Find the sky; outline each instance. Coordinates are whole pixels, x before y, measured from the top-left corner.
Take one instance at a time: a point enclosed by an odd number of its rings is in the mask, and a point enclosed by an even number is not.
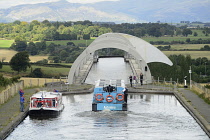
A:
[[[209,22],[210,0],[65,0],[71,3],[75,3],[86,4],[95,3],[92,5],[80,5],[80,8],[84,6],[90,9],[85,9],[90,13],[96,12],[95,16],[99,16],[104,19],[106,17],[114,21],[116,21],[109,17],[114,15],[118,17],[126,18],[126,21],[135,22],[154,22],[158,21],[165,22],[178,22],[183,20],[196,21],[200,21]],[[51,2],[56,2],[62,0],[0,0],[0,9],[6,9],[11,7],[26,4],[33,4]],[[13,12],[6,16],[13,19],[15,15]],[[21,18],[25,16],[20,14],[22,13],[18,13]],[[108,14],[104,18],[103,14]],[[137,21],[129,20],[133,18]],[[107,2],[105,3],[99,3],[101,2]],[[83,7],[83,13],[85,10]],[[77,11],[80,10],[78,7]],[[48,9],[43,9],[46,10]]]
[[[51,2],[55,2],[60,0],[0,0],[0,9],[3,9],[8,8],[12,6],[15,6],[25,4],[33,4],[40,3]],[[68,2],[73,3],[84,3],[82,4],[89,3],[93,3],[105,1],[120,1],[118,0],[67,0]]]

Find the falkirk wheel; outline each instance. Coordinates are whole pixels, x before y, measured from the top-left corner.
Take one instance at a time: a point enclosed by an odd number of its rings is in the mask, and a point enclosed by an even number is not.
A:
[[[107,33],[100,36],[93,41],[77,58],[74,62],[70,70],[68,77],[68,83],[71,84],[79,84],[84,83],[85,80],[94,61],[98,59],[98,57],[96,51],[105,48],[115,48],[123,50],[126,52],[124,58],[128,60],[135,60],[135,66],[137,63],[139,71],[132,72],[138,77],[140,73],[143,73],[144,77],[144,83],[146,80],[146,83],[151,83],[152,79],[151,73],[149,68],[147,64],[153,62],[159,62],[167,64],[171,66],[173,65],[169,58],[158,49],[149,43],[137,37],[126,34],[120,33]]]

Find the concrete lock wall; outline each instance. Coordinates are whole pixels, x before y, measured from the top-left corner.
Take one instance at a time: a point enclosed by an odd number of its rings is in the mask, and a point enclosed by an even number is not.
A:
[[[24,86],[24,81],[20,81],[20,82],[13,84],[9,86],[7,86],[7,88],[0,93],[0,104],[2,104],[9,100],[9,98],[15,96],[15,94],[17,94],[19,89],[21,88],[21,90]]]

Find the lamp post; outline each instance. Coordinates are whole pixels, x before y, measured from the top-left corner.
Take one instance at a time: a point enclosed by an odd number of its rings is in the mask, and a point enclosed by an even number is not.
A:
[[[192,86],[191,76],[192,70],[191,69],[191,65],[190,67],[189,73],[190,75],[190,90]]]

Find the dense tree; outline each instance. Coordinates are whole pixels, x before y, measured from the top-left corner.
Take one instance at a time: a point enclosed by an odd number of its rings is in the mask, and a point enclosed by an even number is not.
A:
[[[189,29],[183,29],[183,30],[182,34],[187,37],[189,34],[192,34],[192,31]]]
[[[9,63],[12,70],[17,71],[18,73],[22,71],[26,71],[29,66],[30,69],[30,61],[29,57],[28,52],[24,51],[25,52],[20,52],[14,55],[10,61]]]
[[[84,34],[83,37],[84,40],[89,40],[90,39],[90,35],[88,34]]]
[[[16,24],[19,25],[21,24],[21,21],[20,20],[15,20],[13,23],[15,26]]]
[[[13,43],[10,48],[20,52],[23,51],[25,51],[27,46],[27,43],[24,41],[18,41],[14,43]]]
[[[56,44],[52,43],[46,47],[46,52],[52,54],[55,50]]]
[[[194,31],[193,36],[198,36],[198,34],[199,33],[195,32]]]
[[[31,74],[32,77],[38,78],[42,78],[43,77],[43,73],[41,69],[42,68],[36,68],[36,70],[35,68]]]
[[[2,69],[3,65],[1,61],[0,62],[0,69]]]
[[[51,24],[48,20],[44,20],[43,22],[42,20],[42,25],[47,26],[51,26]]]
[[[186,41],[188,44],[190,42],[190,38],[187,38]]]
[[[5,87],[11,83],[8,78],[3,77],[2,73],[1,75],[0,73],[0,86],[1,86]]]
[[[29,42],[27,46],[26,51],[31,55],[37,55],[39,50],[39,48],[34,44],[36,43],[30,42]]]
[[[62,50],[60,53],[60,60],[63,61],[69,56],[69,54],[66,50]]]
[[[67,45],[74,46],[76,45],[72,42],[67,42]]]
[[[36,42],[35,45],[38,49],[40,51],[44,51],[45,50],[47,45],[46,46],[46,41],[42,41],[40,42]]]
[[[186,56],[186,57],[182,55],[172,55],[168,58],[172,61],[173,65],[174,66],[169,66],[165,64],[161,63],[150,63],[149,66],[152,74],[155,78],[156,80],[159,77],[161,79],[165,78],[169,81],[171,78],[175,80],[176,82],[176,79],[179,79],[180,82],[184,82],[183,81],[184,76],[188,76],[189,78],[189,68],[191,65],[191,60],[190,56]]]
[[[152,36],[159,37],[162,35],[159,28],[154,26],[153,26],[149,28],[148,29],[148,35]]]
[[[53,59],[54,63],[59,63],[60,61],[59,62],[60,58],[59,56],[54,56]]]

